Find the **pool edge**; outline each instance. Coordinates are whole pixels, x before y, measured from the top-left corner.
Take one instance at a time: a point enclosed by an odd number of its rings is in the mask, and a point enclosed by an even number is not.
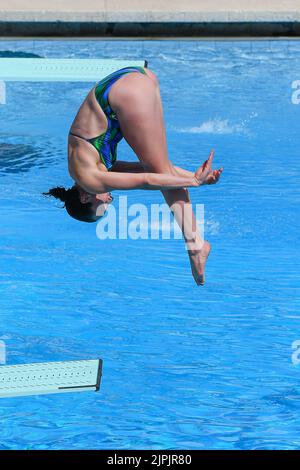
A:
[[[300,21],[265,21],[199,22],[113,22],[69,21],[53,20],[39,21],[31,20],[22,21],[2,20],[0,14],[0,37],[83,37],[128,38],[143,38],[147,39],[175,37],[200,38],[253,37],[292,37],[296,38],[300,37]]]

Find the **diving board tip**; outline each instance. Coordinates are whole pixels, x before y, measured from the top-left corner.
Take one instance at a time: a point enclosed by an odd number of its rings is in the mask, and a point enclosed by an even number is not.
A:
[[[57,362],[37,363],[6,366],[0,366],[0,398],[22,396],[83,391],[99,391],[102,373],[102,359],[95,360],[86,360]]]

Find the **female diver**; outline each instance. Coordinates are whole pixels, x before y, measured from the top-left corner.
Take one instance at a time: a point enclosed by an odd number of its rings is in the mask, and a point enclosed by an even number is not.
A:
[[[190,261],[193,276],[197,285],[203,285],[205,264],[210,251],[210,243],[202,240],[198,231],[187,188],[217,183],[223,168],[212,170],[213,150],[205,162],[194,173],[175,166],[169,161],[159,86],[155,74],[147,68],[132,66],[114,72],[103,79],[90,91],[81,106],[71,126],[68,139],[68,163],[69,173],[76,183],[69,189],[59,187],[51,189],[45,195],[53,196],[64,202],[68,214],[79,221],[95,222],[104,214],[108,206],[112,201],[111,191],[141,189],[161,191],[183,233]],[[132,163],[117,161],[117,144],[124,137],[140,161]]]

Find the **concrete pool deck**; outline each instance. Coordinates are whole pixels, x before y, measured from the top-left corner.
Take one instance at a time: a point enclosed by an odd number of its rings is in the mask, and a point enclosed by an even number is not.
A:
[[[131,36],[139,37],[174,36],[300,36],[300,0],[184,0],[124,0],[89,0],[85,2],[77,0],[10,0],[10,2],[0,0],[0,35],[5,36]]]

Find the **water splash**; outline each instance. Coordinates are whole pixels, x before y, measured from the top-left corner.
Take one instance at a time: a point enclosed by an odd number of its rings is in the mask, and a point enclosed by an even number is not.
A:
[[[199,125],[200,126],[195,126],[187,128],[178,129],[179,132],[187,133],[200,134],[226,134],[239,133],[244,132],[243,126],[239,124],[234,124],[230,123],[227,119],[223,120],[219,119],[213,119],[206,121]]]
[[[217,134],[221,135],[228,134],[233,134],[237,133],[242,134],[249,134],[250,132],[247,126],[253,118],[257,117],[257,113],[252,113],[249,117],[241,121],[241,123],[232,123],[229,119],[225,119],[215,118],[205,121],[198,126],[188,127],[176,129],[177,131],[182,133],[203,134]]]

